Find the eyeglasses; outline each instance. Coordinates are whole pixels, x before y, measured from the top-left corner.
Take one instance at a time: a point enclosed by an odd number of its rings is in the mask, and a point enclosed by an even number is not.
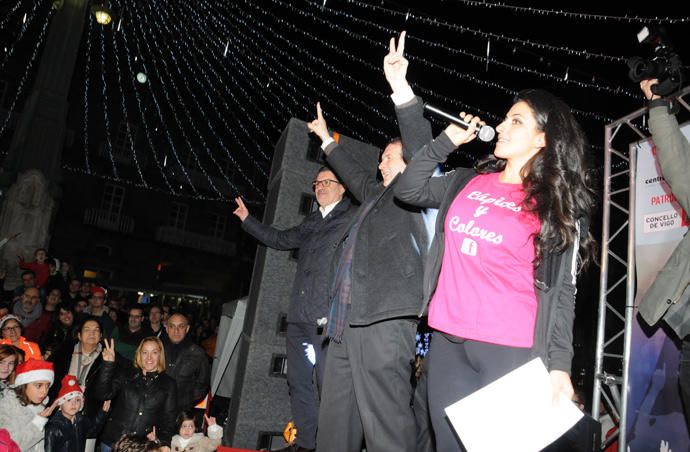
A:
[[[142,318],[145,316],[141,315],[131,315],[130,313],[129,317],[132,318]]]
[[[338,181],[330,179],[325,179],[323,180],[317,180],[313,181],[312,185],[314,189],[316,189],[321,185],[324,187],[328,187],[332,184],[341,184]]]
[[[7,368],[14,368],[16,364],[16,361],[0,361],[0,366],[3,366]]]
[[[22,330],[20,326],[6,326],[8,327],[3,327],[2,330],[3,331]]]

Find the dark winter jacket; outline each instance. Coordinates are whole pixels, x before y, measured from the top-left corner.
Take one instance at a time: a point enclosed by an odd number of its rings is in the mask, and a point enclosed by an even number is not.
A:
[[[161,338],[164,345],[166,360],[166,374],[175,381],[177,389],[177,412],[192,408],[207,395],[210,384],[210,368],[208,358],[203,349],[192,341],[188,334],[180,344],[172,344],[167,335],[163,334]]]
[[[297,267],[290,300],[290,305],[287,315],[287,321],[293,323],[304,323],[315,325],[317,319],[328,316],[329,306],[328,288],[330,283],[330,264],[333,258],[336,243],[343,233],[355,210],[348,198],[344,198],[324,219],[320,211],[312,212],[298,226],[282,230],[263,224],[250,215],[241,223],[244,230],[267,246],[278,250],[299,249]]]
[[[93,396],[102,401],[113,400],[104,431],[101,438],[103,442],[111,446],[125,433],[131,433],[139,435],[146,435],[155,425],[157,438],[165,445],[169,446],[174,431],[177,408],[177,392],[174,380],[164,372],[162,373],[151,372],[144,375],[140,369],[132,369],[124,367],[116,367],[116,363],[104,361],[97,375],[93,392]]]
[[[86,437],[96,437],[105,423],[107,413],[101,411],[94,417],[85,416],[80,413],[77,413],[73,422],[64,417],[58,409],[45,426],[45,439],[44,448],[46,452],[81,452],[85,450]]]

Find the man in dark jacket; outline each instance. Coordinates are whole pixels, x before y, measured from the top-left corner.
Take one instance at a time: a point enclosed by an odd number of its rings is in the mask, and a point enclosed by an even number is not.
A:
[[[394,198],[393,189],[398,175],[404,171],[407,158],[424,144],[422,140],[430,134],[430,130],[417,130],[418,142],[408,141],[404,150],[400,140],[391,141],[383,151],[378,168],[383,180],[379,182],[372,168],[364,168],[344,146],[340,146],[330,135],[318,104],[317,119],[307,125],[320,139],[329,164],[348,186],[349,190],[362,205],[338,243],[337,256],[333,266],[332,307],[328,322],[330,355],[326,367],[317,441],[321,449],[331,451],[359,451],[364,437],[368,451],[415,451],[415,418],[409,403],[413,393],[410,381],[415,350],[415,335],[418,315],[421,307],[423,271],[422,256],[427,248],[427,236],[420,210],[404,204]],[[398,112],[398,121],[405,121],[404,112]]]
[[[192,341],[188,334],[190,328],[187,317],[180,313],[174,313],[168,320],[166,324],[166,334],[161,338],[164,346],[166,361],[166,373],[175,380],[176,384],[178,397],[177,412],[192,408],[206,396],[209,388],[210,380],[210,368],[208,359],[203,349]]]
[[[296,443],[285,450],[307,451],[316,449],[316,433],[319,403],[314,390],[312,374],[316,368],[317,389],[321,389],[327,349],[324,344],[324,338],[316,322],[328,316],[329,299],[328,294],[330,267],[336,244],[355,211],[348,198],[344,198],[345,188],[330,169],[322,167],[314,179],[313,186],[319,209],[309,215],[297,226],[281,230],[263,224],[250,215],[241,199],[237,198],[238,207],[233,213],[242,220],[242,228],[267,246],[277,249],[299,249],[297,268],[293,285],[287,317],[287,348],[288,370],[287,378],[290,391],[291,411],[297,431]]]

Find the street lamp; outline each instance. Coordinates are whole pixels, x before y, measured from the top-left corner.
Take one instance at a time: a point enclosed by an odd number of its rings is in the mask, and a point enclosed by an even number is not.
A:
[[[97,22],[102,25],[108,25],[112,20],[112,13],[108,6],[107,1],[102,3],[94,3],[91,8],[91,12],[95,17]]]

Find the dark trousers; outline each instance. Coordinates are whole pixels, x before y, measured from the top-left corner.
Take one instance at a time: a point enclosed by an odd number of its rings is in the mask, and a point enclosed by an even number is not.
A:
[[[410,404],[413,389],[410,379],[415,350],[416,321],[408,319],[393,319],[362,327],[346,326],[341,343],[330,342],[320,412],[317,444],[319,452],[360,452],[364,438],[368,452],[414,452],[416,431],[414,414]]]
[[[678,377],[679,385],[687,428],[690,432],[690,336],[686,336],[682,342],[679,366],[679,372]]]
[[[445,408],[506,374],[525,363],[529,360],[530,349],[504,346],[457,338],[436,332],[425,361],[428,366],[428,394],[430,414],[438,452],[463,451],[464,449],[445,413]]]
[[[318,334],[316,324],[288,323],[286,339],[288,364],[287,371],[292,417],[294,423],[297,430],[296,442],[299,446],[313,450],[316,446],[316,435],[319,405],[317,390],[321,388],[326,358],[326,348],[323,341],[325,336]],[[313,347],[315,354],[315,365],[312,364],[307,355],[307,348],[310,343]],[[318,387],[314,389],[313,378],[314,368],[316,372],[316,379]]]

